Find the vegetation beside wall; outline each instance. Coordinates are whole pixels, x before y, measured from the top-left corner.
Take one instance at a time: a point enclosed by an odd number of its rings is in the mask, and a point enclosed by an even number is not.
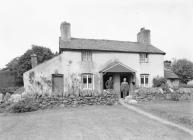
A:
[[[152,101],[169,100],[175,101],[188,100],[193,100],[193,88],[184,88],[174,89],[164,90],[161,88],[156,88],[152,87],[154,88],[140,88],[136,90],[132,94],[134,99],[135,99],[139,102],[147,102]]]

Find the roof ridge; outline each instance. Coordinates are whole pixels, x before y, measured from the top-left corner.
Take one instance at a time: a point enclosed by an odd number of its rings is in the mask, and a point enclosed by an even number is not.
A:
[[[133,43],[142,44],[140,43],[136,41],[137,42],[131,41],[118,40],[104,39],[98,39],[84,38],[77,38],[73,37],[70,39],[77,39],[88,40],[101,41],[109,41],[122,42],[129,43],[127,42],[132,43]],[[151,44],[150,43],[150,45],[151,45]]]

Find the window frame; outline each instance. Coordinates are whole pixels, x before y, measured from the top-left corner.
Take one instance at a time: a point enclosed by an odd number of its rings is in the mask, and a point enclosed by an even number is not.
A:
[[[85,89],[90,90],[94,90],[94,74],[90,73],[85,73],[81,74],[81,79],[82,89],[84,90]],[[86,83],[83,83],[83,79],[85,75],[86,77]],[[88,81],[90,81],[89,78],[91,78],[91,83]],[[89,84],[91,84],[91,89],[89,85]],[[85,86],[86,84],[86,88]]]
[[[149,74],[140,74],[140,85],[143,87],[148,87],[149,85]],[[142,84],[142,80],[143,78],[143,82]],[[146,81],[147,81],[147,82],[146,83]]]
[[[140,59],[140,63],[148,63],[149,61],[149,54],[147,53],[140,53],[139,55]]]
[[[86,50],[82,51],[81,52],[81,59],[83,62],[92,61],[92,51]]]

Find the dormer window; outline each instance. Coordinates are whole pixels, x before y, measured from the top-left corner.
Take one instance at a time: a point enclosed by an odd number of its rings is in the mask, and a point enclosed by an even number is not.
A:
[[[140,63],[148,63],[148,54],[147,53],[144,53],[140,54]]]
[[[90,51],[84,51],[80,52],[82,53],[82,61],[92,61],[92,52]]]

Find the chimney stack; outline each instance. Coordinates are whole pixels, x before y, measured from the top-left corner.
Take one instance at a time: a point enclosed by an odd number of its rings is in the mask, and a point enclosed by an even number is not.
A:
[[[37,55],[33,53],[31,56],[31,66],[33,69],[36,65],[37,67]]]
[[[71,37],[71,27],[70,23],[68,23],[64,21],[65,22],[62,22],[60,27],[61,33],[61,39],[64,41],[70,41]]]
[[[164,68],[167,69],[171,69],[171,61],[166,60],[165,62],[164,60]]]
[[[137,40],[140,44],[141,43],[149,45],[151,44],[150,31],[150,30],[143,28],[141,28],[139,33],[137,35]]]

